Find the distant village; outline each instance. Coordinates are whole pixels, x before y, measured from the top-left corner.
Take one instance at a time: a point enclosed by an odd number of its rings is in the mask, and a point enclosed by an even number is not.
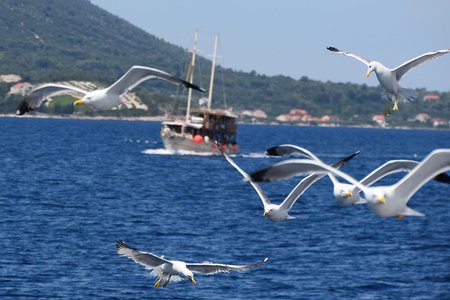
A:
[[[342,122],[338,117],[334,115],[312,116],[307,110],[299,108],[292,108],[287,114],[283,114],[276,117],[276,122],[271,123],[282,124],[308,125],[327,126],[339,126]],[[426,113],[422,112],[407,120],[410,123],[419,123],[423,125],[429,125],[425,127],[431,126],[435,128],[440,127],[446,127],[450,126],[450,120],[442,118],[434,118]],[[249,120],[254,123],[268,123],[264,121],[269,117],[264,111],[259,109],[253,110],[245,110],[237,113],[244,120]],[[375,114],[372,118],[373,125],[380,127],[388,127],[388,122],[383,114]],[[440,101],[440,96],[431,94],[423,96],[423,101]]]
[[[289,112],[276,116],[275,121],[269,122],[272,124],[289,124],[303,126],[301,125],[331,126],[340,126],[342,122],[337,116],[333,115],[313,116],[306,109],[298,108],[292,108]],[[11,74],[0,75],[0,82],[12,84],[7,95],[18,95],[25,96],[34,88],[31,83],[23,81],[21,75]],[[407,120],[407,122],[414,123],[418,123],[436,128],[441,127],[446,127],[450,126],[450,120],[442,118],[433,117],[423,111]],[[249,110],[233,111],[242,121],[252,123],[268,123],[268,116],[266,112],[260,109]],[[148,107],[133,93],[129,93],[124,96],[124,104],[118,109],[125,108],[132,108],[144,110],[148,110]],[[383,114],[375,114],[372,118],[373,125],[381,127],[388,127],[388,122]],[[66,83],[88,90],[96,89],[98,86],[91,82],[71,81]],[[440,95],[428,94],[423,97],[423,101],[440,101]]]

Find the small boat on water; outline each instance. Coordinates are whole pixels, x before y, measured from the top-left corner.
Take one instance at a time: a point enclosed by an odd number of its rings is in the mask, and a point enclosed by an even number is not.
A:
[[[178,116],[168,115],[161,125],[161,136],[165,149],[173,151],[190,151],[202,153],[206,153],[221,154],[217,147],[215,141],[219,142],[224,152],[231,153],[238,152],[238,146],[236,141],[237,131],[237,127],[236,123],[237,117],[232,111],[224,109],[211,109],[214,81],[214,75],[215,71],[218,37],[216,34],[215,39],[209,90],[207,101],[199,101],[206,102],[206,106],[199,105],[198,109],[191,109],[192,93],[192,89],[189,89],[188,94],[186,113],[184,116]],[[198,32],[195,32],[191,63],[189,67],[188,76],[188,81],[193,83],[193,73],[197,51]]]

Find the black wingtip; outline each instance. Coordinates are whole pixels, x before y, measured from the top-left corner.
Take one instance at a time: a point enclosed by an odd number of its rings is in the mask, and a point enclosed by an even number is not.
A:
[[[357,151],[352,154],[348,156],[343,158],[341,161],[345,163],[351,160],[361,152],[359,150]]]
[[[16,111],[16,115],[23,115],[28,112],[33,110],[29,107],[29,106],[27,102],[24,99],[24,102],[23,100],[19,106],[18,106]]]
[[[266,173],[266,169],[268,168],[266,168],[254,172],[249,175],[250,176],[250,180],[254,182],[269,182],[272,180],[268,180],[265,175]]]
[[[297,150],[294,149],[288,146],[289,147],[285,147],[282,145],[277,145],[279,146],[274,146],[266,150],[266,155],[273,156],[288,156],[293,155],[297,153]]]
[[[442,174],[439,174],[433,178],[436,181],[443,183],[450,184],[450,176],[445,173],[440,173]]]
[[[278,156],[282,155],[278,152],[278,147],[276,146],[269,148],[266,150],[266,154],[272,156]]]
[[[345,157],[338,161],[332,164],[330,165],[335,168],[339,168],[341,167],[351,160],[361,152],[358,150],[352,154],[346,157]]]
[[[120,240],[117,240],[116,243],[116,250],[120,250],[122,248],[129,248],[124,241]]]
[[[340,50],[334,47],[327,47],[326,49],[333,52],[340,52]]]
[[[202,88],[187,81],[183,81],[185,87],[188,88],[189,88],[200,91],[200,92],[205,93],[206,91],[206,90]]]

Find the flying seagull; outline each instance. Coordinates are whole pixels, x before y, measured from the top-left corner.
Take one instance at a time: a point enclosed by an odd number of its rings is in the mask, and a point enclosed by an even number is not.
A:
[[[365,76],[368,78],[373,71],[376,75],[380,84],[384,89],[386,93],[387,99],[394,102],[393,110],[398,110],[398,103],[399,101],[404,103],[410,101],[416,100],[417,96],[417,92],[415,90],[403,88],[399,86],[399,81],[405,73],[423,63],[427,61],[445,54],[449,53],[450,49],[445,49],[432,52],[428,52],[423,54],[404,63],[393,69],[388,68],[379,62],[377,61],[372,61],[358,55],[340,50],[334,47],[327,47],[328,50],[337,53],[352,57],[367,65],[368,69]],[[387,105],[385,115],[390,115],[390,110]]]
[[[450,170],[450,149],[438,149],[433,151],[423,160],[398,182],[389,186],[385,186],[369,187],[362,184],[347,174],[326,165],[319,161],[311,160],[302,160],[300,159],[283,161],[261,170],[255,172],[250,175],[252,182],[280,180],[303,174],[307,174],[313,172],[326,172],[342,178],[355,186],[363,192],[367,203],[374,213],[383,217],[423,216],[423,214],[414,210],[407,206],[409,200],[424,184],[441,173],[446,172]]]
[[[116,248],[118,253],[131,259],[148,269],[152,270],[151,275],[158,278],[154,286],[157,288],[161,286],[165,287],[169,284],[171,280],[175,282],[183,280],[185,278],[189,280],[193,286],[197,284],[193,274],[196,273],[206,275],[210,275],[222,272],[237,271],[244,271],[248,269],[256,267],[268,261],[267,257],[253,264],[245,265],[233,265],[210,263],[188,263],[181,261],[168,260],[161,256],[157,256],[151,253],[146,252],[142,252],[136,249],[130,247],[119,239],[116,244]]]
[[[249,175],[242,169],[224,152],[220,150],[226,159],[252,186],[256,191],[262,201],[264,208],[264,216],[274,222],[289,220],[296,218],[289,215],[289,211],[300,196],[314,183],[326,175],[322,173],[318,174],[312,174],[306,177],[298,183],[296,187],[292,190],[282,203],[278,205],[271,202],[261,188],[260,185],[252,181]],[[333,168],[339,168],[349,161],[359,153],[359,151],[331,165]],[[302,155],[309,153],[315,157],[317,157],[306,149],[298,147],[298,148],[303,150]],[[221,147],[217,148],[221,150]]]
[[[399,172],[407,172],[411,170],[419,164],[419,162],[411,160],[391,160],[381,166],[373,171],[361,180],[359,182],[365,186],[370,186],[379,180],[391,174]],[[352,205],[366,203],[366,201],[360,197],[360,190],[354,185],[347,183],[340,182],[333,174],[328,174],[333,184],[333,195],[338,201],[344,205]],[[309,154],[305,155],[305,149],[292,144],[283,144],[266,150],[267,155],[278,156],[289,156],[297,154],[313,158],[313,154],[309,152]],[[442,173],[432,179],[436,181],[449,184],[450,182],[450,176],[444,173]]]
[[[22,102],[17,109],[16,114],[21,115],[39,108],[46,99],[61,94],[71,94],[84,95],[81,99],[74,101],[74,105],[88,104],[96,110],[108,110],[120,104],[122,101],[120,96],[124,94],[142,82],[154,78],[158,78],[193,89],[204,92],[205,90],[191,83],[173,76],[161,70],[143,66],[132,66],[124,75],[109,87],[92,91],[87,91],[70,85],[52,84],[45,84],[34,89],[30,93]]]
[[[420,163],[413,160],[392,160],[387,162],[373,171],[361,180],[359,182],[365,186],[370,186],[379,180],[391,174],[401,172],[408,172],[415,168]],[[351,184],[341,182],[333,175],[329,173],[329,176],[333,182],[333,195],[339,202],[345,205],[352,205],[366,203],[366,200],[360,197],[360,189]],[[448,184],[450,183],[450,176],[444,173],[441,173],[433,178],[435,181]]]

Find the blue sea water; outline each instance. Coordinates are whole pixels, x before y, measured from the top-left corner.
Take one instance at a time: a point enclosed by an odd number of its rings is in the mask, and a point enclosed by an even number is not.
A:
[[[325,178],[313,185],[294,206],[291,214],[297,218],[288,222],[273,223],[262,216],[262,206],[256,193],[222,157],[183,155],[166,155],[159,137],[159,123],[142,122],[9,118],[0,118],[1,137],[0,142],[0,299],[216,299],[437,299],[450,298],[450,186],[431,181],[415,194],[409,203],[412,208],[426,214],[425,218],[386,219],[376,216],[365,206],[343,207],[333,199],[330,180]],[[435,148],[450,148],[450,131],[366,129],[239,125],[240,154],[234,159],[244,170],[253,171],[279,161],[262,155],[266,148],[282,143],[293,143],[307,148],[329,163],[358,150],[362,153],[342,169],[359,179],[389,159],[421,159]],[[115,243],[120,238],[131,246],[169,258],[193,262],[210,261],[236,264],[251,263],[267,256],[269,261],[258,268],[240,273],[223,273],[212,276],[196,276],[198,285],[193,287],[187,282],[175,283],[162,290],[153,288],[154,280],[143,267],[116,253]],[[273,202],[281,202],[300,178],[287,181],[261,184]],[[385,183],[396,182],[401,174],[384,179]]]

